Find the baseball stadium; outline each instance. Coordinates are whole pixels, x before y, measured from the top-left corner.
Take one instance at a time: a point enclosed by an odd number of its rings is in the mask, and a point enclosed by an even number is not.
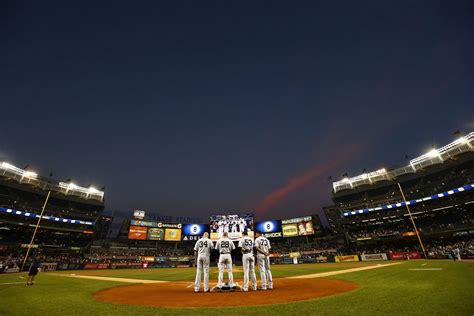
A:
[[[251,210],[218,210],[206,219],[182,216],[162,216],[146,210],[131,209],[127,218],[120,220],[118,232],[113,232],[114,215],[107,214],[106,190],[40,175],[26,168],[20,168],[10,161],[0,162],[0,315],[320,315],[473,315],[474,307],[474,132],[456,136],[452,142],[391,168],[382,168],[332,182],[332,204],[323,208],[329,225],[324,225],[319,214],[299,214],[286,218],[264,218]]]

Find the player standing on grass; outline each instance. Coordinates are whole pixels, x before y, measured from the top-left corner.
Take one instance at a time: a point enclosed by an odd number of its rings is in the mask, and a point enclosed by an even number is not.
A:
[[[28,275],[28,278],[26,282],[25,286],[30,286],[34,285],[34,281],[35,277],[38,273],[40,271],[41,263],[38,257],[34,256],[31,263]]]
[[[209,292],[209,275],[210,255],[211,251],[214,247],[212,241],[208,238],[209,236],[208,232],[205,232],[202,238],[197,241],[194,247],[195,260],[197,269],[196,273],[195,286],[195,292],[199,292],[200,288],[201,280],[201,274],[204,273],[204,292]]]
[[[229,280],[229,284],[232,288],[234,285],[233,279],[232,264],[231,251],[235,249],[234,243],[228,237],[228,233],[224,231],[223,238],[219,239],[216,243],[215,250],[219,251],[220,255],[218,265],[219,270],[218,281],[218,287],[220,291],[222,290],[224,269],[226,268],[228,273]]]
[[[252,281],[252,287],[255,292],[257,289],[257,284],[255,270],[255,258],[253,253],[254,243],[253,239],[249,237],[248,238],[248,234],[245,230],[242,234],[244,236],[240,240],[238,245],[241,249],[242,255],[242,260],[244,275],[244,280],[243,291],[246,292],[248,291],[249,273]]]
[[[269,289],[273,289],[273,285],[272,276],[270,269],[269,252],[271,248],[269,240],[265,237],[263,237],[261,233],[257,231],[256,235],[257,237],[255,240],[255,248],[257,252],[257,262],[261,278],[261,289],[264,290]]]

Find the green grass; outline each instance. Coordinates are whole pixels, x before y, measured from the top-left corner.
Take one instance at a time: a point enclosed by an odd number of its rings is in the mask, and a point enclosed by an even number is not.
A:
[[[474,315],[474,264],[448,261],[418,260],[404,263],[400,265],[350,273],[331,277],[332,278],[352,281],[361,285],[358,290],[334,296],[321,298],[304,302],[256,307],[190,309],[171,309],[121,305],[95,301],[90,295],[99,290],[122,284],[115,282],[68,278],[53,275],[49,273],[40,273],[35,286],[27,288],[20,284],[0,285],[0,315],[110,315],[114,314],[127,315],[195,315],[199,314],[214,315],[292,315],[296,314],[323,315]],[[66,271],[61,273],[91,274],[104,276],[162,280],[192,280],[194,276],[194,269],[178,269],[128,270],[80,271]],[[278,277],[309,274],[349,268],[363,264],[338,264],[317,264],[272,266],[273,274]],[[0,283],[18,282],[23,274],[0,275]],[[421,268],[442,268],[442,271],[410,271],[409,268],[420,268],[422,264],[427,264]],[[211,276],[213,283],[217,276],[214,272]],[[236,273],[237,278],[241,277],[241,273]]]

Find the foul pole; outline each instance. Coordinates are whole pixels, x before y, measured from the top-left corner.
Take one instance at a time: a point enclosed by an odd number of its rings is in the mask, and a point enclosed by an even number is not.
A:
[[[50,196],[51,191],[48,191],[48,193],[43,206],[42,209],[40,216],[38,219],[36,226],[29,245],[28,246],[27,252],[23,261],[22,266],[20,270],[20,272],[24,270],[23,269],[27,260],[30,251],[33,243],[40,223],[43,216],[44,211]]]
[[[424,255],[425,259],[427,259],[425,249],[418,230],[413,217],[409,206],[407,203],[404,192],[400,183],[397,180],[397,184],[398,186],[400,191],[407,210],[414,229],[420,245]]]

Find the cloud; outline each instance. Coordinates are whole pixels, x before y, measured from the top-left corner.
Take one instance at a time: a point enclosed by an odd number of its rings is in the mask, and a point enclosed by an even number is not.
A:
[[[287,183],[271,192],[261,200],[256,208],[257,212],[261,214],[264,213],[275,206],[290,194],[300,189],[308,184],[316,178],[324,175],[325,176],[331,171],[341,166],[345,163],[353,159],[355,155],[362,153],[366,147],[367,143],[360,144],[353,144],[347,147],[344,147],[339,150],[328,155],[331,159],[325,162],[317,164],[300,174],[293,177],[287,181]]]

